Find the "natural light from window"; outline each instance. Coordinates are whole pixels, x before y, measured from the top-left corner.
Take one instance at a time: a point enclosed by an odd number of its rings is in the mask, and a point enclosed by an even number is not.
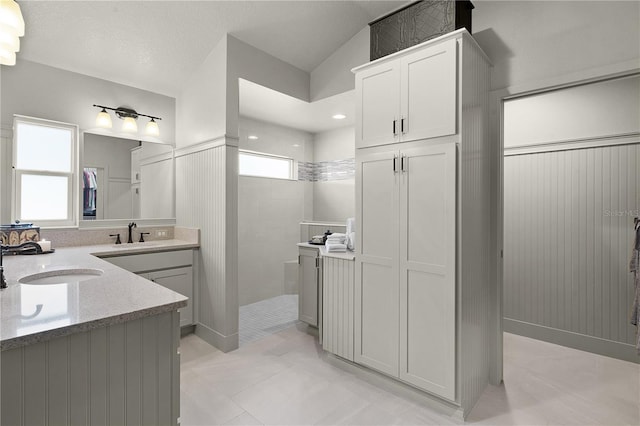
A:
[[[39,170],[55,172],[72,172],[72,139],[71,130],[67,129],[22,123],[17,123],[17,130],[19,141],[17,145],[16,162],[16,168],[27,170]]]
[[[78,216],[75,212],[77,204],[77,184],[76,161],[78,149],[77,125],[23,116],[15,116],[13,147],[15,153],[14,174],[13,178],[15,201],[12,205],[12,220],[19,220],[24,222],[37,221],[38,226],[76,226]]]
[[[275,178],[282,179],[293,179],[293,159],[289,158],[254,152],[246,151],[239,151],[239,174],[247,176]]]

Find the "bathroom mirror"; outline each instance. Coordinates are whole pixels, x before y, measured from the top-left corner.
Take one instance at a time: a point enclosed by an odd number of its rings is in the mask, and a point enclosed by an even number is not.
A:
[[[91,227],[100,226],[106,222],[112,222],[122,220],[173,219],[175,215],[174,211],[174,181],[173,148],[169,145],[127,139],[86,131],[82,134],[80,156],[80,227]]]

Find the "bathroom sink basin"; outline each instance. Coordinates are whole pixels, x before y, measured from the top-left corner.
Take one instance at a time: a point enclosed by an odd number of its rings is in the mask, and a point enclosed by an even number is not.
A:
[[[23,277],[17,281],[23,284],[38,285],[57,284],[77,282],[83,281],[95,278],[103,274],[103,270],[93,269],[66,269],[64,270],[60,270],[48,271],[34,274]]]

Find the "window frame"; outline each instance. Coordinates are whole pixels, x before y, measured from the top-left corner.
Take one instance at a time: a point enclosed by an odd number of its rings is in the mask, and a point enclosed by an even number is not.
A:
[[[296,180],[294,172],[295,168],[295,159],[290,157],[255,151],[243,149],[238,149],[238,175],[247,177],[262,178],[284,180]],[[273,159],[284,160],[288,161],[289,165],[289,177],[286,178],[270,176],[251,174],[246,174],[240,173],[240,159],[242,154],[246,154],[251,156],[258,157]]]
[[[20,115],[14,115],[12,151],[12,190],[11,219],[14,223],[15,219],[25,222],[33,222],[42,228],[78,227],[79,216],[77,212],[79,204],[78,197],[79,140],[79,125]],[[22,124],[68,130],[71,136],[71,153],[70,172],[63,172],[44,170],[21,169],[17,167],[18,141],[19,135],[18,126]],[[67,217],[63,219],[39,219],[23,218],[21,214],[22,188],[22,178],[25,175],[64,177],[68,177],[67,202]]]

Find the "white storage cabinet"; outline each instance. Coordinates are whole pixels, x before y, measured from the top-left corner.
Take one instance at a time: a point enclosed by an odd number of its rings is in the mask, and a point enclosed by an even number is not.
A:
[[[427,392],[449,409],[453,406],[462,418],[467,415],[488,383],[492,335],[489,271],[491,150],[488,135],[489,61],[465,29],[454,32],[354,69],[356,76],[356,212],[358,227],[356,249],[354,307],[354,361]]]
[[[356,149],[387,144],[393,142],[402,142],[456,134],[456,110],[457,78],[456,39],[451,39],[443,42],[416,50],[411,53],[362,69],[356,73]]]

